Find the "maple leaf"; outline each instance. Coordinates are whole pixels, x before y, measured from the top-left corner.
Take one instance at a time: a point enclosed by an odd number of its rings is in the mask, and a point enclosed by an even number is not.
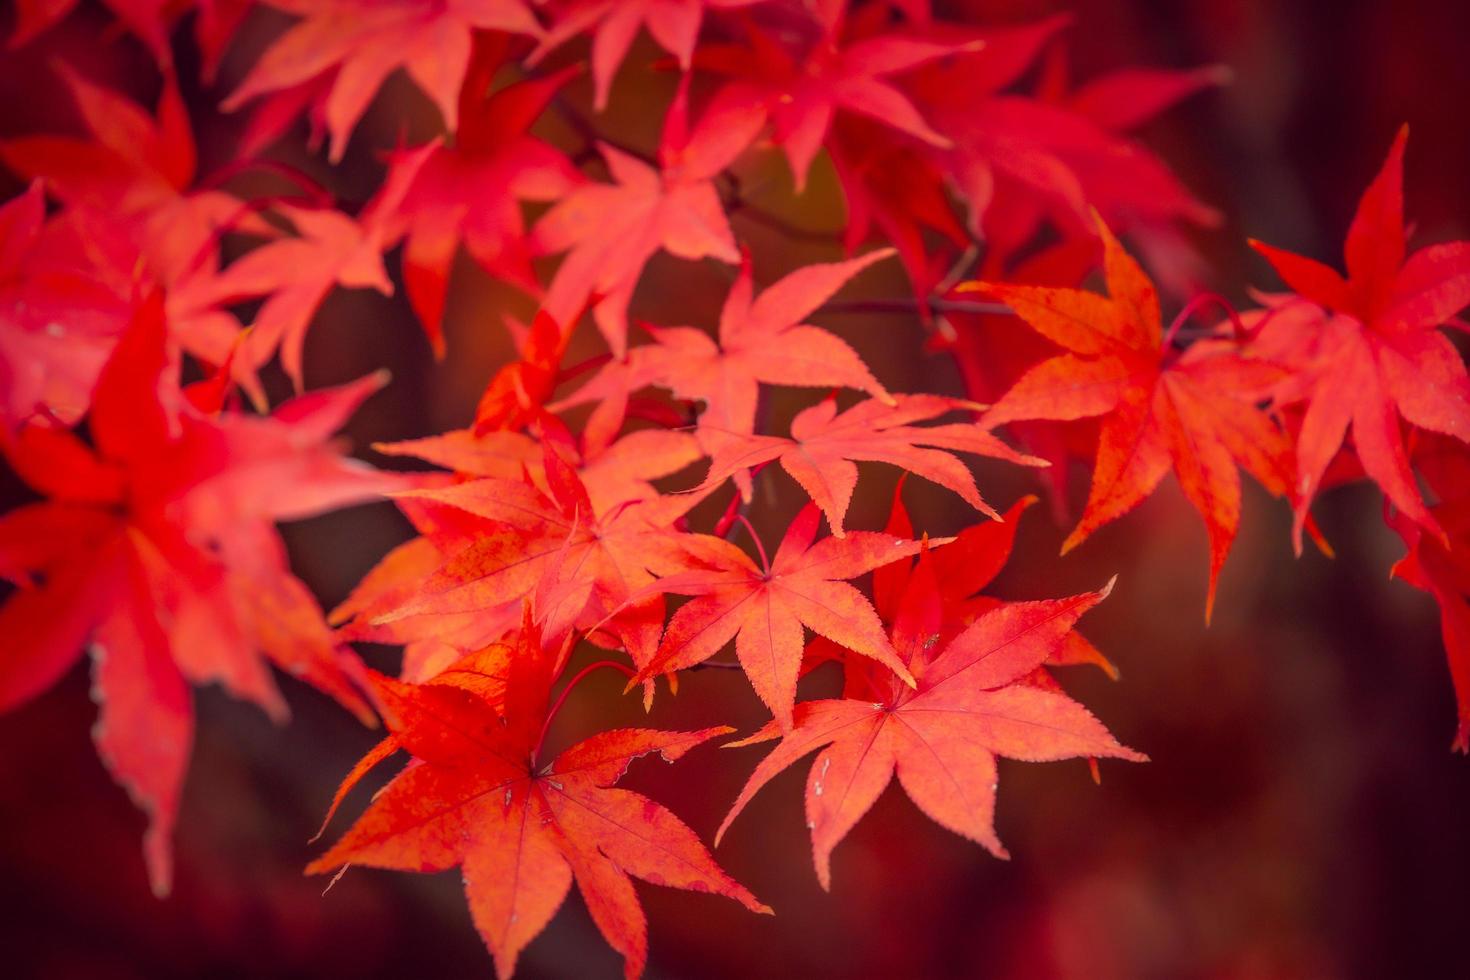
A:
[[[390,246],[396,233],[392,216],[432,149],[432,145],[401,154],[382,187],[357,218],[329,208],[308,208],[279,203],[275,209],[295,228],[299,237],[283,237],[250,251],[191,293],[195,302],[211,307],[266,296],[252,323],[237,360],[237,379],[259,405],[264,397],[254,373],[279,349],[282,366],[299,393],[303,388],[303,352],[306,335],[318,308],[335,286],[372,289],[389,296],[394,288],[382,261],[382,252]]]
[[[1403,157],[1408,134],[1407,125],[1399,131],[1382,168],[1363,195],[1345,241],[1347,277],[1317,261],[1253,241],[1253,245],[1301,299],[1320,308],[1320,316],[1276,316],[1263,321],[1255,337],[1254,350],[1291,368],[1296,375],[1275,392],[1277,404],[1307,403],[1296,442],[1298,476],[1294,541],[1299,553],[1304,522],[1327,469],[1350,429],[1357,458],[1394,506],[1435,534],[1441,531],[1424,504],[1409,467],[1400,422],[1470,441],[1470,377],[1455,346],[1437,330],[1470,302],[1470,242],[1451,242],[1424,248],[1406,257],[1406,233],[1403,216]]]
[[[563,329],[562,324],[542,309],[538,311],[520,343],[521,358],[501,367],[487,384],[476,408],[475,430],[480,436],[496,430],[515,430],[523,428],[540,417],[544,405],[554,392],[557,385],[561,362],[570,338],[570,331]]]
[[[558,623],[568,628],[589,629],[599,626],[618,638],[637,665],[647,663],[655,651],[664,616],[663,595],[646,591],[654,579],[647,567],[675,546],[677,536],[669,525],[699,501],[696,496],[612,502],[599,512],[575,470],[550,443],[543,443],[542,460],[545,490],[528,479],[510,480],[489,477],[440,488],[409,489],[400,497],[452,506],[493,525],[484,533],[467,538],[454,529],[445,545],[451,556],[434,573],[421,581],[409,600],[395,610],[379,612],[374,621],[385,624],[407,617],[465,613],[516,607],[549,576],[554,584],[569,586],[562,602],[538,605],[538,615],[556,615]],[[555,581],[563,569],[571,582]]]
[[[945,257],[934,254],[924,232],[933,231],[950,245],[963,250],[972,240],[954,211],[943,170],[924,151],[884,133],[879,125],[862,118],[836,120],[826,145],[841,186],[847,213],[847,225],[843,234],[844,246],[851,250],[871,236],[875,227],[899,254],[916,295],[922,299],[921,316],[928,316],[927,297],[947,273]]]
[[[990,585],[1009,559],[1021,517],[1038,498],[1027,495],[1008,508],[1001,521],[986,521],[966,528],[940,548],[931,540],[917,564],[906,557],[874,571],[873,604],[883,622],[903,636],[895,638],[895,645],[928,649],[946,644],[983,615],[1005,605],[1004,601],[979,593]],[[1072,629],[1047,657],[1046,666],[1093,664],[1116,680],[1119,672],[1079,631]],[[915,530],[901,496],[906,478],[901,478],[895,492],[886,533],[912,539]],[[872,685],[870,665],[846,663],[847,697],[860,697]],[[818,648],[818,657],[833,652]],[[913,625],[921,618],[924,622],[922,629]]]
[[[170,73],[175,68],[170,38],[178,22],[192,13],[193,37],[201,59],[200,74],[204,81],[213,82],[227,46],[256,0],[103,0],[103,4],[124,28],[145,44],[160,69]],[[77,0],[18,0],[16,21],[7,45],[12,48],[25,44],[63,19],[77,6]]]
[[[696,57],[697,66],[736,78],[726,88],[726,96],[760,108],[770,121],[774,142],[785,151],[798,191],[803,189],[812,163],[839,111],[868,117],[906,135],[940,148],[951,145],[947,136],[931,127],[906,95],[894,86],[889,76],[904,73],[956,53],[978,49],[984,43],[970,40],[953,43],[891,33],[845,40],[831,24],[816,37],[807,39],[801,51],[790,50],[775,37],[753,26],[747,32],[747,45],[707,45]],[[884,12],[876,10],[870,21]]]
[[[843,522],[857,479],[856,461],[887,462],[950,489],[987,516],[999,516],[983,501],[967,468],[952,452],[961,452],[998,458],[1025,465],[1046,465],[1043,461],[1017,453],[979,424],[958,422],[929,426],[913,425],[958,410],[974,410],[974,404],[941,396],[912,394],[896,396],[891,403],[869,398],[840,413],[832,397],[798,413],[790,425],[791,436],[745,435],[734,437],[713,458],[706,479],[695,491],[709,490],[746,469],[777,460],[824,512],[835,536],[844,536]]]
[[[333,638],[306,586],[290,575],[273,521],[295,519],[375,497],[406,482],[344,459],[326,440],[383,380],[375,377],[285,404],[270,418],[200,415],[183,398],[167,354],[162,300],[156,293],[144,303],[99,375],[88,420],[95,451],[66,430],[29,425],[4,441],[5,454],[19,476],[48,498],[0,517],[0,568],[21,587],[0,606],[0,628],[9,639],[10,651],[0,664],[0,710],[8,710],[40,694],[74,664],[90,637],[100,717],[95,740],[109,768],[151,818],[144,849],[155,893],[167,892],[171,873],[170,842],[193,726],[189,684],[216,683],[283,720],[287,709],[266,666],[267,660],[315,685],[365,718],[372,718],[348,679],[356,661]]]
[[[702,457],[693,434],[684,431],[661,429],[645,429],[630,432],[604,445],[589,445],[585,432],[581,440],[557,441],[559,448],[576,462],[578,480],[583,484],[594,512],[600,513],[631,501],[652,499],[658,495],[650,481],[673,475]],[[454,430],[439,435],[393,443],[375,443],[375,450],[390,455],[415,457],[469,477],[491,477],[514,480],[528,474],[538,486],[546,486],[542,446],[523,433],[500,430],[477,434],[472,430]]]
[[[714,453],[734,435],[749,435],[755,431],[759,383],[804,387],[848,387],[864,391],[881,400],[892,399],[850,346],[830,332],[803,322],[857,273],[893,253],[889,250],[878,250],[846,262],[812,265],[792,272],[754,297],[751,267],[747,257],[722,309],[716,339],[694,327],[647,327],[656,343],[632,348],[625,360],[610,362],[588,383],[558,405],[567,406],[620,397],[651,384],[670,389],[676,397],[703,401],[705,407],[699,418],[698,438],[707,453]]]
[[[471,59],[473,30],[498,30],[537,37],[541,27],[523,0],[270,0],[269,5],[302,17],[271,45],[222,105],[229,112],[262,95],[291,89],[332,72],[324,97],[323,116],[331,141],[329,156],[332,162],[340,162],[350,135],[385,78],[401,67],[439,109],[447,130],[453,133],[459,126],[457,99]]]
[[[225,49],[239,24],[256,0],[104,0],[104,5],[126,29],[144,43],[160,67],[169,71],[174,64],[169,39],[176,21],[192,11],[195,40],[203,60],[200,72],[206,80],[212,80]],[[76,5],[77,0],[18,0],[16,21],[7,45],[13,48],[25,44],[67,16]]]
[[[1024,372],[1056,354],[1055,344],[1019,323],[1006,307],[996,303],[999,313],[963,313],[952,307],[945,310],[942,320],[955,331],[950,351],[960,368],[966,393],[979,403],[994,404]],[[1071,524],[1076,518],[1069,510],[1069,475],[1078,463],[1090,469],[1096,442],[1078,427],[1060,426],[1050,423],[1017,420],[1006,425],[1022,449],[1047,460],[1052,465],[1036,473],[1047,494],[1056,524]],[[1002,256],[989,254],[976,270],[975,279],[1057,287],[1076,287],[1099,266],[1100,255],[1095,237],[1067,239],[1029,255],[1023,262],[1010,263]],[[946,301],[964,301],[967,297],[960,290],[964,283],[957,283],[944,295]]]
[[[612,146],[597,144],[614,183],[591,183],[575,189],[543,216],[532,231],[533,246],[542,254],[568,253],[554,275],[542,307],[567,330],[590,301],[594,318],[615,357],[621,358],[626,351],[627,307],[646,262],[661,249],[686,260],[713,258],[735,265],[741,259],[712,178],[742,152],[761,122],[740,105],[712,106],[690,132],[687,126],[687,75],[667,115],[656,167]]]
[[[389,551],[356,585],[348,597],[328,615],[328,622],[337,627],[341,640],[404,645],[402,677],[411,681],[424,680],[439,668],[501,639],[519,622],[519,608],[480,610],[456,614],[435,613],[397,617],[385,622],[378,621],[384,614],[394,612],[417,597],[423,582],[446,564],[454,554],[488,534],[497,533],[497,526],[451,506],[401,499],[396,504],[419,534]]]
[[[1187,498],[1204,519],[1210,540],[1210,576],[1206,607],[1207,621],[1212,611],[1218,575],[1238,529],[1241,493],[1237,465],[1243,466],[1276,495],[1291,494],[1290,444],[1284,432],[1250,401],[1251,393],[1265,389],[1280,373],[1271,364],[1240,356],[1229,342],[1196,343],[1180,357],[1165,342],[1158,297],[1151,282],[1098,217],[1097,224],[1103,243],[1108,296],[1072,289],[981,283],[966,285],[1006,303],[1027,325],[1068,351],[1030,368],[986,414],[982,424],[996,426],[1020,419],[1072,420],[1102,416],[1096,460],[1088,502],[1080,521],[1063,544],[1064,554],[1105,524],[1129,512],[1151,494],[1172,467]]]
[[[411,157],[395,160],[395,166],[416,165],[416,172],[392,219],[405,224],[404,277],[408,297],[438,356],[443,356],[442,318],[451,265],[461,240],[471,256],[490,274],[534,294],[540,290],[534,274],[521,209],[521,201],[549,202],[560,198],[582,182],[581,176],[561,152],[527,132],[562,85],[579,71],[574,67],[544,78],[522,80],[485,97],[497,69],[504,63],[507,45],[505,35],[477,35],[474,55],[459,95],[459,125],[454,145],[436,145],[419,166]]]
[[[46,189],[65,203],[76,224],[71,265],[87,265],[116,284],[114,291],[130,300],[155,284],[166,288],[169,327],[185,349],[209,364],[224,363],[237,342],[240,324],[198,292],[218,268],[220,236],[232,230],[268,238],[276,232],[232,195],[216,190],[195,188],[197,154],[185,106],[173,78],[165,79],[155,117],[122,95],[92,83],[63,64],[56,67],[90,137],[39,135],[0,140],[0,161],[23,176],[45,179]]]
[[[594,83],[594,107],[600,112],[605,109],[612,82],[640,28],[644,26],[662,48],[675,56],[683,70],[688,71],[691,65],[705,9],[736,9],[756,5],[766,0],[585,0],[567,5],[528,60],[532,65],[574,37],[590,32],[593,38],[591,60]]]
[[[42,180],[37,179],[25,193],[0,207],[0,389],[7,393],[0,407],[0,424],[10,427],[38,415],[73,425],[85,412],[99,371],[131,316],[133,289],[131,270],[123,264],[131,249],[107,234],[108,226],[100,216],[83,209],[72,209],[47,221]]]
[[[1402,538],[1408,553],[1392,566],[1391,575],[1433,596],[1439,608],[1442,638],[1458,707],[1458,720],[1452,749],[1470,755],[1470,562],[1470,454],[1463,443],[1437,436],[1425,436],[1415,459],[1441,501],[1430,511],[1448,539],[1448,543],[1434,535],[1427,535],[1419,524],[1400,513],[1388,514],[1388,523]]]
[[[1069,95],[1059,77],[1066,72],[1060,57],[1053,62],[1046,90],[1032,95],[1006,94],[1004,90],[1024,72],[1070,18],[1061,15],[1023,26],[979,31],[984,47],[921,69],[907,80],[917,103],[953,141],[952,149],[935,150],[970,209],[972,231],[1008,256],[1032,239],[1047,217],[1069,234],[1089,234],[1091,209],[1100,212],[1110,224],[1139,232],[1156,232],[1182,220],[1206,226],[1218,223],[1219,214],[1198,202],[1158,158],[1124,134],[1192,93],[1223,82],[1229,75],[1216,67],[1171,73],[1132,69],[1094,80]]]
[[[461,868],[468,903],[476,928],[494,957],[499,978],[510,978],[521,950],[547,925],[575,881],[602,936],[624,959],[624,976],[639,977],[647,959],[646,922],[629,876],[664,885],[726,896],[759,913],[771,911],[721,870],[695,834],[671,812],[645,796],[614,787],[633,759],[656,751],[671,763],[699,744],[732,730],[718,727],[685,733],[630,728],[600,733],[570,747],[545,765],[538,761],[541,738],[549,722],[546,693],[560,666],[539,650],[540,639],[528,623],[518,639],[501,708],[450,679],[413,688],[374,674],[373,688],[390,732],[416,759],[375,796],[365,813],[328,852],[308,866],[308,873],[323,873],[348,864],[418,872]],[[348,778],[338,796],[387,753],[376,750]]]
[[[681,551],[672,564],[660,567],[659,590],[697,597],[676,611],[652,660],[643,666],[634,682],[693,666],[720,651],[732,639],[742,668],[782,729],[790,729],[806,627],[905,676],[907,672],[894,651],[870,602],[847,581],[918,550],[918,543],[877,532],[853,532],[813,544],[820,520],[816,505],[808,504],[791,523],[772,561],[758,566],[734,544],[712,535],[685,535],[680,540]]]
[[[69,67],[59,63],[55,66],[91,137],[36,135],[0,140],[0,159],[11,169],[29,178],[46,177],[48,188],[68,204],[86,204],[128,223],[153,273],[172,288],[198,267],[201,250],[209,257],[220,230],[240,221],[240,201],[218,190],[189,190],[196,177],[197,154],[185,106],[174,81],[167,81],[160,94],[156,118],[124,96],[90,82]],[[245,230],[260,231],[259,227],[245,223]]]
[[[1022,682],[1048,658],[1082,614],[1108,595],[1108,589],[1062,599],[1008,604],[983,615],[934,655],[920,642],[899,643],[917,684],[912,689],[891,673],[867,690],[864,697],[809,701],[796,705],[792,727],[784,732],[775,721],[732,747],[781,738],[778,746],[758,764],[716,834],[716,843],[751,799],[773,776],[821,747],[807,779],[806,820],[811,831],[816,872],[823,889],[830,889],[830,856],[834,848],[876,800],[896,773],[907,794],[930,819],[1004,857],[1008,856],[993,829],[998,756],[1029,761],[1048,761],[1076,757],[1112,757],[1145,762],[1145,757],[1119,744],[1093,715],[1066,695]],[[922,622],[925,614],[900,612],[899,618]],[[919,590],[912,591],[915,604],[927,601]]]

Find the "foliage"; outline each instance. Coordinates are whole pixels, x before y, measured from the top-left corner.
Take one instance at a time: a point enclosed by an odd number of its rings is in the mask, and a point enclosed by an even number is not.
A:
[[[1007,560],[1028,497],[1001,514],[982,497],[969,457],[1027,469],[1064,507],[1067,467],[1086,463],[1092,490],[1062,553],[1139,505],[1172,472],[1209,533],[1205,620],[1241,518],[1241,469],[1293,508],[1298,553],[1318,495],[1341,482],[1371,479],[1408,551],[1393,573],[1437,599],[1460,711],[1454,747],[1470,752],[1469,376],[1446,328],[1470,302],[1470,241],[1408,249],[1402,195],[1405,128],[1347,230],[1346,271],[1254,241],[1287,286],[1239,314],[1213,293],[1185,298],[1186,231],[1217,220],[1129,131],[1226,74],[1126,69],[1072,88],[1043,58],[1065,21],[1004,27],[936,21],[925,3],[833,0],[260,0],[286,25],[241,78],[209,90],[241,121],[236,159],[203,175],[173,52],[177,23],[190,20],[208,86],[237,33],[267,13],[250,0],[109,4],[121,26],[147,45],[162,83],[152,109],[86,78],[86,65],[57,65],[80,130],[0,139],[0,162],[30,186],[0,210],[0,448],[38,499],[0,516],[0,572],[15,588],[0,608],[0,711],[38,697],[91,649],[99,754],[150,819],[144,849],[155,892],[169,891],[172,837],[193,728],[191,686],[214,683],[284,721],[271,663],[389,732],[342,784],[332,811],[368,771],[402,749],[411,758],[311,872],[357,864],[412,872],[461,868],[473,920],[504,978],[576,882],[596,924],[634,977],[647,963],[646,924],[629,876],[767,908],[718,866],[697,835],[659,802],[614,785],[638,756],[675,758],[728,733],[715,703],[702,730],[609,729],[540,759],[558,710],[590,669],[620,669],[648,707],[676,692],[682,672],[718,666],[740,671],[773,717],[739,744],[772,741],[715,839],[772,776],[814,751],[805,804],[819,882],[832,886],[831,853],[893,778],[932,820],[1005,857],[994,823],[998,760],[1143,759],[1061,689],[1066,667],[1111,664],[1073,628],[1112,589],[1015,602],[983,594]],[[529,327],[509,322],[520,357],[496,366],[465,428],[374,447],[383,460],[418,459],[436,471],[392,472],[351,459],[332,437],[387,375],[306,393],[302,353],[321,305],[335,289],[403,290],[436,356],[448,356],[442,322],[460,248],[485,272],[536,301]],[[897,257],[913,291],[899,303],[960,366],[967,393],[897,392],[825,319],[842,289]],[[757,288],[769,261],[733,230],[742,212],[803,242],[802,230],[760,208],[740,176],[747,161],[774,150],[795,193],[825,157],[846,200],[845,261],[806,263]],[[414,528],[330,615],[291,570],[275,525],[388,495]],[[718,262],[731,276],[717,323],[652,325],[636,316],[655,261]],[[600,130],[596,114],[616,106],[642,30],[670,57],[638,68],[676,79],[651,152]],[[358,127],[387,77],[401,69],[439,112],[440,134],[419,144],[365,148]],[[368,199],[349,206],[271,152],[303,120],[331,162],[379,152],[382,177]],[[951,490],[980,516],[952,538],[917,529],[900,496],[908,474]],[[874,462],[903,472],[886,529],[849,527],[854,490]],[[783,527],[762,511],[760,490],[784,472],[811,502]],[[23,4],[13,43],[27,43],[70,11],[64,2]],[[402,645],[398,678],[365,668],[351,643]],[[770,415],[773,388],[816,390],[782,433]],[[801,699],[798,681],[814,671],[841,672],[841,697]],[[268,378],[277,362],[297,394],[270,409]],[[1186,323],[1214,303],[1229,315],[1196,329]],[[1117,235],[1158,265],[1158,288]],[[590,62],[591,110],[573,90]],[[610,659],[571,669],[586,646]],[[601,351],[567,367],[569,350]]]

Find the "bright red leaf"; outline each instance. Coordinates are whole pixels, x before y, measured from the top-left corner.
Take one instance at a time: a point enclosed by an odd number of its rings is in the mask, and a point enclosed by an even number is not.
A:
[[[153,889],[163,895],[171,882],[170,842],[194,724],[189,684],[215,683],[283,720],[287,709],[266,666],[268,662],[318,687],[361,715],[367,710],[349,681],[356,660],[335,642],[309,589],[291,574],[273,522],[301,518],[376,496],[405,482],[343,458],[328,440],[361,401],[382,384],[376,377],[285,404],[270,419],[232,414],[206,418],[186,404],[168,358],[161,297],[146,301],[99,376],[88,420],[95,450],[66,430],[29,425],[5,442],[6,457],[21,477],[48,499],[0,517],[0,571],[22,587],[0,607],[0,631],[8,638],[9,652],[0,664],[0,709],[12,708],[44,692],[78,660],[90,639],[100,714],[96,737],[104,761],[151,817],[145,847]]]
[[[1119,744],[1091,713],[1064,695],[1021,682],[1046,660],[1084,613],[1107,595],[1107,589],[1066,599],[1010,604],[984,615],[937,653],[920,644],[905,651],[918,687],[909,689],[896,674],[875,675],[864,697],[802,702],[796,708],[793,727],[785,733],[774,721],[739,745],[781,738],[776,748],[757,766],[716,835],[717,842],[757,791],[778,773],[821,747],[806,782],[806,819],[812,835],[816,871],[823,888],[830,888],[830,853],[879,796],[895,774],[911,799],[932,819],[1002,857],[1007,856],[993,828],[998,756],[1034,762],[1079,757],[1114,757],[1144,762],[1145,757]]]
[[[1276,391],[1277,404],[1307,403],[1297,440],[1298,481],[1294,534],[1299,551],[1304,521],[1328,467],[1351,431],[1353,448],[1365,471],[1399,510],[1435,534],[1441,530],[1423,502],[1409,466],[1400,422],[1470,441],[1470,377],[1457,350],[1437,329],[1470,303],[1470,242],[1453,242],[1426,247],[1407,257],[1403,208],[1403,156],[1409,131],[1401,129],[1379,174],[1364,193],[1348,233],[1345,252],[1348,277],[1312,259],[1253,242],[1300,299],[1321,309],[1311,316],[1271,316],[1260,326],[1254,347],[1259,354],[1290,367],[1295,375]]]
[[[740,549],[726,540],[708,535],[685,535],[658,585],[663,591],[697,597],[675,612],[652,660],[642,667],[638,680],[689,667],[709,659],[734,638],[736,655],[749,680],[782,729],[790,729],[806,628],[865,657],[871,657],[901,675],[906,673],[868,600],[847,581],[918,550],[918,543],[877,532],[853,532],[813,544],[820,520],[816,505],[808,505],[793,521],[770,564],[758,566]]]
[[[458,97],[471,57],[473,31],[498,30],[533,36],[540,35],[540,25],[523,0],[269,0],[269,5],[302,17],[277,39],[225,101],[224,108],[233,110],[262,95],[298,87],[331,72],[322,114],[331,137],[330,159],[340,161],[351,133],[386,77],[401,67],[437,106],[450,133],[458,130]]]
[[[971,287],[1006,303],[1033,329],[1069,352],[1033,366],[985,415],[983,423],[991,427],[1022,419],[1072,420],[1101,416],[1095,469],[1086,510],[1063,546],[1063,554],[1149,497],[1172,468],[1187,498],[1204,519],[1210,539],[1210,580],[1205,617],[1211,614],[1218,575],[1238,529],[1241,491],[1236,465],[1243,466],[1276,495],[1291,493],[1290,442],[1277,424],[1251,402],[1281,375],[1272,365],[1242,356],[1227,342],[1194,343],[1182,356],[1165,348],[1159,301],[1151,281],[1100,221],[1108,296],[1072,289],[979,283]]]
[[[520,952],[547,925],[575,881],[600,932],[624,960],[625,977],[641,975],[647,956],[646,922],[629,876],[663,885],[726,896],[757,912],[771,912],[718,866],[693,831],[664,807],[640,794],[613,788],[634,758],[656,752],[671,763],[695,746],[731,730],[723,727],[685,733],[628,728],[594,735],[541,764],[537,757],[546,718],[547,693],[561,665],[538,649],[539,639],[529,627],[522,632],[501,707],[451,681],[413,688],[374,674],[373,687],[390,731],[415,759],[380,792],[354,826],[307,870],[318,874],[348,864],[421,872],[460,867],[474,924],[495,959],[497,974],[504,980],[512,975]],[[379,762],[384,755],[375,752],[366,762]],[[362,765],[348,779],[360,778]]]
[[[778,460],[825,514],[836,537],[844,536],[843,521],[857,481],[857,461],[887,462],[953,490],[974,507],[992,517],[999,515],[983,501],[966,466],[952,452],[963,452],[1028,465],[1046,465],[1041,461],[1015,452],[980,424],[957,422],[923,427],[913,424],[976,407],[958,400],[932,395],[900,395],[892,403],[869,398],[840,413],[831,397],[799,413],[792,421],[790,438],[758,434],[734,438],[713,458],[706,479],[696,490],[708,490],[748,468]]]

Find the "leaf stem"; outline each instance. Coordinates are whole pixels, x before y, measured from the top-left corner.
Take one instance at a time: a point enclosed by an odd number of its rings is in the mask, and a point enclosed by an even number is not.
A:
[[[1236,341],[1241,342],[1249,338],[1249,333],[1244,326],[1236,309],[1225,297],[1213,292],[1202,292],[1188,301],[1171,323],[1162,341],[1162,347],[1167,350],[1175,339],[1184,323],[1198,311],[1212,305],[1217,306],[1225,312],[1231,321],[1234,328]]]
[[[768,576],[771,570],[766,551],[762,542],[751,522],[743,513],[737,512],[734,519],[744,526],[753,540],[761,560],[763,572]]]
[[[574,688],[588,675],[600,668],[609,668],[617,670],[631,680],[636,676],[635,672],[625,665],[611,660],[601,660],[588,665],[578,672],[562,690],[559,696],[546,715],[535,746],[532,752],[532,765],[534,766],[543,744],[553,722]]]
[[[299,168],[281,161],[257,159],[234,160],[224,165],[199,182],[198,190],[219,189],[233,177],[249,171],[260,171],[274,174],[296,185],[308,199],[312,199],[321,207],[332,206],[332,195],[319,182]]]

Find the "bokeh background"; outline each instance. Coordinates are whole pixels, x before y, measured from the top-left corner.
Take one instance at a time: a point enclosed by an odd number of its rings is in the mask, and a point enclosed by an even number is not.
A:
[[[1352,486],[1326,495],[1317,513],[1339,556],[1292,558],[1285,505],[1248,492],[1241,535],[1224,573],[1214,626],[1204,629],[1205,533],[1169,481],[1157,496],[1065,559],[1055,557],[1063,532],[1040,507],[1024,518],[1015,558],[994,591],[1012,599],[1069,594],[1121,575],[1115,595],[1084,621],[1084,632],[1121,668],[1120,682],[1076,667],[1062,681],[1151,764],[1104,764],[1099,788],[1081,764],[1002,764],[998,830],[1014,857],[1005,863],[927,821],[894,786],[836,852],[831,895],[816,884],[800,807],[805,765],[778,777],[737,823],[716,856],[779,914],[765,919],[715,899],[640,885],[651,925],[650,976],[1233,977],[1470,976],[1470,761],[1448,752],[1455,712],[1431,599],[1386,576],[1402,547],[1381,522],[1376,489]],[[324,881],[300,875],[334,784],[376,737],[313,691],[287,685],[295,720],[285,728],[211,690],[199,692],[199,732],[180,821],[176,894],[161,903],[150,898],[138,847],[144,820],[98,763],[88,734],[95,712],[83,671],[0,723],[0,969],[11,977],[489,977],[494,970],[470,923],[457,878],[352,870],[323,898]],[[1460,0],[1300,0],[976,2],[936,6],[1001,22],[1069,10],[1077,17],[1066,39],[1080,78],[1125,65],[1230,65],[1234,84],[1196,97],[1148,128],[1143,136],[1227,222],[1195,238],[1223,292],[1243,301],[1245,284],[1273,285],[1243,244],[1247,234],[1335,262],[1353,206],[1401,121],[1411,122],[1406,203],[1423,242],[1470,236],[1470,6]],[[501,314],[527,315],[526,299],[494,285],[466,261],[458,269],[448,317],[450,360],[436,365],[402,296],[338,292],[327,303],[305,349],[308,386],[341,382],[387,364],[396,378],[351,424],[355,446],[465,425],[481,386],[510,350]],[[59,128],[73,121],[49,60],[84,56],[87,74],[151,100],[158,83],[147,54],[126,36],[105,35],[107,15],[86,4],[60,27],[23,50],[0,53],[0,135]],[[390,507],[372,505],[287,527],[295,567],[329,607],[407,530]],[[344,166],[328,170],[296,134],[274,152],[316,173],[344,202],[363,200],[379,176],[372,149],[433,131],[434,113],[401,77],[390,83],[357,133]],[[762,751],[709,749],[672,766],[636,764],[628,778],[708,836]],[[911,316],[830,316],[892,389],[959,392],[953,362],[925,352]],[[521,976],[613,976],[620,967],[575,897],[521,958]],[[655,707],[651,722],[668,727],[729,723],[749,731],[764,719],[739,675],[704,670]],[[709,323],[729,272],[657,259],[633,311],[661,323]],[[267,11],[249,21],[213,90],[189,92],[206,168],[224,162],[237,121],[212,108],[282,23]],[[639,70],[657,54],[645,41],[633,52],[602,126],[646,147],[655,141],[670,79]],[[611,674],[591,679],[568,704],[557,739],[642,717]],[[793,201],[774,162],[765,202],[813,230],[841,227],[841,199],[824,163],[805,197]],[[835,246],[792,240],[736,216],[765,282],[797,264],[837,257]],[[923,529],[944,534],[974,519],[953,497],[911,480],[907,499]],[[893,488],[893,471],[866,471],[850,524],[878,526]],[[770,541],[800,503],[783,476],[754,512]],[[998,506],[1034,489],[1024,474],[982,466],[980,487]],[[896,262],[864,276],[851,297],[905,296]],[[805,693],[830,692],[835,679],[816,674]],[[0,493],[11,503],[24,492],[8,473]],[[806,400],[777,398],[778,421]],[[392,651],[367,650],[376,665],[392,667]],[[1085,497],[1085,473],[1076,473],[1074,507]],[[370,791],[359,790],[345,810],[358,813]],[[7,198],[21,185],[0,175]]]

